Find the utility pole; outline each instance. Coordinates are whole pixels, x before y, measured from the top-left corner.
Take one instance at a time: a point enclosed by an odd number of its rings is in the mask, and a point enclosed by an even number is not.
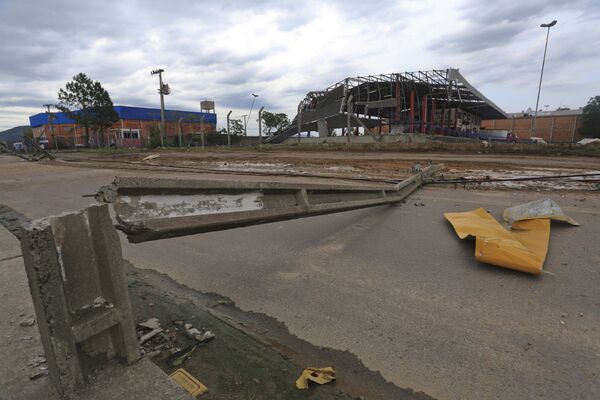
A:
[[[258,119],[259,137],[259,148],[262,144],[262,123],[261,119],[262,117],[262,113],[264,109],[264,107],[261,107],[258,112]]]
[[[353,108],[352,102],[353,98],[353,94],[348,97],[347,104],[347,142],[348,146],[350,146],[352,141],[351,134],[351,119]]]
[[[50,108],[54,105],[50,104],[45,104],[42,106],[47,108],[46,112],[48,116],[48,120],[50,127],[52,139],[54,143],[55,150],[58,150],[57,139],[55,135],[53,124],[53,117]]]
[[[184,118],[185,117],[181,117],[178,122],[178,136],[179,146],[181,149],[182,145],[182,127],[181,125]]]
[[[159,89],[158,91],[160,95],[161,107],[161,114],[160,135],[160,139],[161,147],[164,147],[165,125],[164,108],[164,94],[168,95],[170,92],[169,88],[167,84],[163,84],[162,77],[162,72],[164,72],[164,69],[156,69],[151,71],[151,76],[159,74]]]
[[[300,144],[301,138],[301,127],[302,123],[301,104],[298,105],[297,124],[297,144]]]
[[[248,121],[250,118],[251,114],[256,98],[260,96],[257,94],[252,93],[250,94],[254,97],[253,98],[250,110],[248,116]],[[245,118],[244,131],[244,136],[247,136],[247,121]]]
[[[557,20],[553,20],[553,21],[547,24],[541,24],[540,27],[547,28],[547,35],[546,39],[542,65],[539,84],[538,89],[536,104],[534,115],[531,127],[530,137],[534,136],[535,125],[538,111],[539,101],[544,70],[545,62],[546,55],[550,29],[552,27],[557,24]]]
[[[230,116],[232,112],[232,110],[230,110],[227,115],[227,144],[229,148],[231,144],[230,141]]]

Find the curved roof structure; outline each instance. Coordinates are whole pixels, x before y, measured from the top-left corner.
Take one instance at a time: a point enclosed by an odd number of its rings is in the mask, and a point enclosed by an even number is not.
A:
[[[401,114],[411,110],[410,96],[413,92],[413,106],[416,111],[433,107],[459,108],[483,119],[498,119],[509,118],[505,112],[470,84],[458,70],[450,68],[449,69],[372,75],[346,78],[323,90],[309,92],[300,103],[302,131],[316,130],[316,121],[323,119],[327,120],[329,128],[345,127],[345,116],[348,99],[352,99],[354,119],[361,125],[366,126],[373,123],[372,117],[398,123]],[[291,126],[285,131],[276,136],[269,138],[271,143],[278,143],[297,133],[297,115]],[[423,98],[428,104],[422,105]],[[355,115],[363,115],[362,119]]]

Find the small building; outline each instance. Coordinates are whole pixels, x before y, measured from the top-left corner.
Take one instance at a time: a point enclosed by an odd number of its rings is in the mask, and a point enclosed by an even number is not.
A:
[[[561,109],[554,111],[539,111],[536,118],[535,127],[533,127],[533,112],[529,113],[508,113],[508,119],[484,119],[481,123],[482,130],[499,131],[509,131],[515,133],[518,139],[529,139],[533,137],[541,138],[548,143],[571,143],[579,141],[583,138],[580,133],[582,109],[569,110]]]
[[[143,147],[149,144],[151,127],[159,128],[161,119],[160,109],[125,106],[113,106],[120,119],[102,133],[89,130],[89,143],[85,143],[85,128],[68,118],[66,114],[61,112],[51,113],[40,113],[29,117],[30,123],[34,137],[47,140],[49,147],[54,148],[56,143],[63,148],[72,148],[76,146],[107,146],[113,142],[119,147]],[[204,133],[211,133],[216,132],[217,117],[215,112],[204,112],[173,110],[165,110],[165,130],[168,143],[177,144],[181,133],[183,143],[188,143],[191,137]]]

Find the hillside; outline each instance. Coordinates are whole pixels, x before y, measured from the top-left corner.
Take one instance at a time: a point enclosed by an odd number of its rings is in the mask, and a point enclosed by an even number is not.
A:
[[[0,141],[3,141],[9,143],[7,144],[11,144],[15,142],[20,141],[23,134],[24,129],[29,128],[28,124],[23,126],[19,126],[0,132]]]

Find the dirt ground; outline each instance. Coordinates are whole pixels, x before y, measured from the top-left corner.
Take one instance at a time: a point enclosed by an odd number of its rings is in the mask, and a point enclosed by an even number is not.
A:
[[[188,151],[184,152],[166,152],[68,153],[61,156],[60,162],[93,168],[100,167],[153,170],[264,176],[297,176],[313,178],[334,178],[357,182],[401,180],[410,174],[411,168],[416,164],[424,166],[430,163],[442,164],[446,167],[442,179],[471,178],[513,178],[535,176],[600,173],[600,158],[575,156],[489,155],[472,154],[414,153],[396,153],[310,152],[306,153],[275,151],[240,151],[234,152]],[[525,188],[547,190],[594,190],[598,188],[599,176],[584,181],[578,180],[555,182],[542,181],[532,182],[502,182],[484,185],[480,188],[504,189]],[[145,160],[150,154],[158,157]]]

